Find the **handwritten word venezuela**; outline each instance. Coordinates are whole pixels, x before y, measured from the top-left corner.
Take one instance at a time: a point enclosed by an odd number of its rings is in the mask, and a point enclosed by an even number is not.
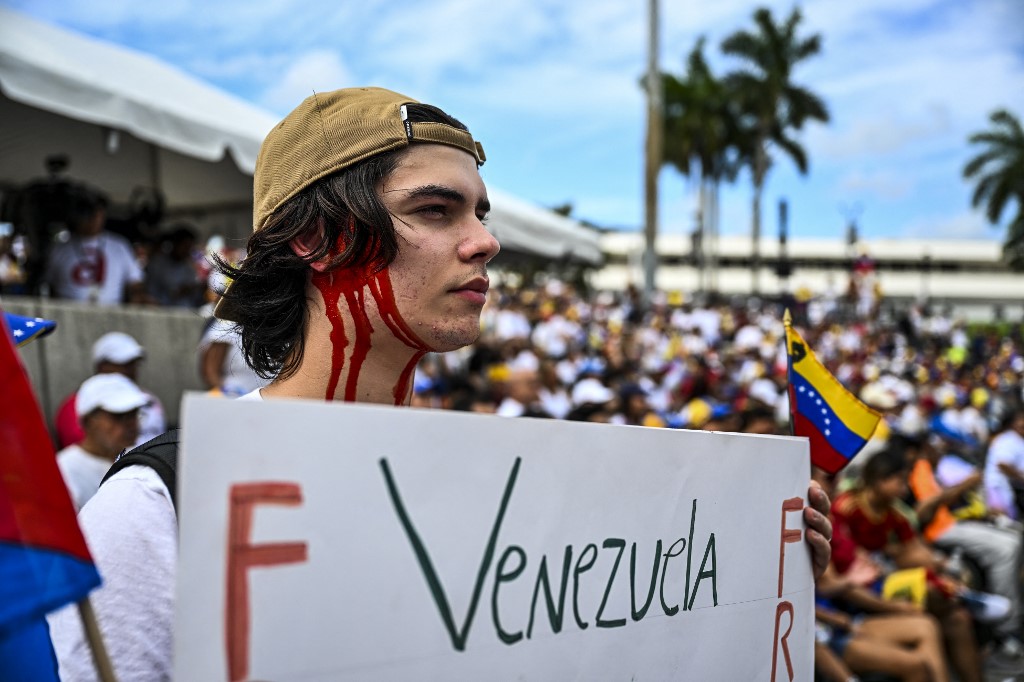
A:
[[[598,628],[615,628],[627,625],[624,605],[609,604],[609,596],[624,570],[620,570],[627,544],[623,538],[605,538],[600,546],[588,542],[580,551],[572,545],[566,545],[559,568],[545,553],[532,571],[533,588],[528,620],[524,629],[510,630],[500,617],[500,591],[503,585],[520,579],[533,565],[524,548],[511,544],[505,547],[496,563],[490,601],[492,622],[499,640],[510,645],[533,636],[541,591],[543,591],[544,610],[551,630],[557,634],[567,625],[567,604],[570,574],[572,579],[571,604],[573,622],[578,629],[585,630],[592,624]],[[710,580],[714,607],[718,605],[715,533],[711,533],[705,545],[702,559],[697,573],[692,575],[694,531],[699,501],[693,499],[688,537],[678,538],[663,552],[664,542],[659,539],[655,544],[649,580],[645,572],[638,576],[638,551],[636,542],[630,543],[628,577],[630,592],[629,615],[633,621],[640,621],[648,614],[657,591],[660,607],[667,616],[674,616],[682,610],[692,610],[702,580]],[[454,648],[459,651],[465,650],[478,604],[495,555],[498,538],[521,465],[521,458],[516,458],[510,472],[475,580],[467,613],[462,624],[456,623],[444,588],[428,552],[401,497],[396,480],[386,459],[379,460],[390,498],[428,585],[429,589]],[[671,560],[685,552],[685,590],[682,603],[668,604],[665,584]],[[580,604],[580,585],[583,580],[603,581],[603,595],[599,604]],[[610,570],[606,575],[587,574],[594,568],[600,552],[607,552],[614,556]],[[638,577],[642,583],[638,592]]]
[[[709,580],[713,605],[718,606],[717,565],[715,534],[709,534],[699,567],[694,574],[694,534],[699,502],[693,499],[688,536],[676,539],[665,551],[663,540],[657,540],[650,559],[648,579],[635,541],[629,544],[628,578],[623,578],[627,540],[620,538],[605,538],[600,545],[588,543],[580,550],[572,545],[566,546],[559,565],[544,554],[535,568],[523,547],[508,544],[494,562],[498,539],[521,465],[521,458],[514,459],[476,576],[467,615],[461,624],[457,624],[443,586],[425,544],[417,532],[386,458],[379,461],[391,502],[408,539],[455,650],[464,652],[486,579],[494,565],[494,578],[490,601],[492,622],[499,640],[510,645],[533,636],[543,590],[543,611],[553,634],[573,624],[579,629],[624,627],[627,623],[625,604],[612,604],[608,600],[616,581],[628,579],[630,596],[629,617],[635,622],[649,615],[657,592],[659,608],[669,617],[693,608],[702,581]],[[297,483],[265,481],[233,484],[230,490],[225,617],[225,640],[229,681],[238,682],[248,679],[249,666],[250,616],[249,571],[258,568],[308,562],[306,542],[254,543],[251,538],[254,509],[267,505],[295,507],[304,503],[301,488]],[[511,630],[500,620],[500,588],[519,579],[530,569],[533,577],[532,597],[525,629]],[[670,565],[681,571],[685,551],[685,585],[681,603],[674,603],[680,595],[665,594]],[[599,581],[603,591],[600,603],[581,603],[581,585],[586,581]],[[614,558],[609,572],[603,576],[595,566],[602,551]],[[786,646],[787,629],[782,638],[787,666],[791,664]],[[572,623],[566,621],[571,598]]]

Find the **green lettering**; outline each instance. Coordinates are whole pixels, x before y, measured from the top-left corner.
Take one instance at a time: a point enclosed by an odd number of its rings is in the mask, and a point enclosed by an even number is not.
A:
[[[625,545],[625,539],[609,538],[604,541],[602,546],[607,549],[614,548],[618,548],[618,552],[615,559],[598,612],[595,619],[595,625],[600,628],[605,628],[622,627],[627,623],[625,618],[613,620],[603,620],[602,615],[606,606],[609,595]]]
[[[444,625],[451,639],[454,648],[459,651],[464,651],[485,578],[493,557],[498,536],[508,504],[512,494],[522,458],[517,457],[514,461],[478,571],[466,617],[461,628],[456,625],[445,592],[425,546],[412,523],[403,503],[386,459],[382,458],[380,464],[385,480],[390,498],[423,573]]]
[[[713,596],[713,605],[718,606],[717,589],[717,567],[715,543],[715,535],[712,533],[706,548],[697,578],[687,609],[692,610],[693,604],[696,598],[699,585],[701,580],[705,578],[711,578],[712,582]],[[711,568],[708,572],[704,570],[709,556],[711,556]]]
[[[688,545],[685,538],[680,538],[670,546],[669,550],[664,555],[664,563],[661,575],[659,590],[659,597],[664,613],[669,616],[674,616],[679,610],[678,604],[670,607],[666,604],[664,594],[664,586],[667,573],[667,568],[669,559],[679,555]],[[676,551],[673,550],[681,543],[683,545]]]
[[[530,616],[526,636],[531,639],[532,635],[537,600],[542,582],[543,585],[548,616],[550,625],[554,633],[559,633],[562,628],[566,590],[571,562],[572,546],[566,545],[562,569],[557,609],[555,605],[547,569],[546,555],[542,557],[537,579],[534,589],[531,605]]]
[[[587,545],[577,559],[573,573],[574,586],[573,593],[573,603],[574,617],[578,627],[582,630],[587,628],[588,624],[581,619],[578,607],[578,599],[579,577],[581,574],[591,569],[595,563],[598,551],[596,545],[592,543]],[[586,555],[592,551],[593,555],[589,561],[585,560]]]
[[[631,612],[633,621],[639,621],[644,617],[652,602],[656,585],[661,556],[662,542],[659,538],[656,544],[650,584],[648,594],[645,602],[639,612],[636,607],[636,591],[635,587],[636,565],[636,552],[637,546],[635,542],[631,545],[630,572]]]
[[[519,546],[511,545],[503,553],[497,565],[491,605],[493,622],[498,635],[502,642],[511,645],[523,638],[522,630],[511,634],[505,631],[500,622],[498,603],[498,594],[501,583],[514,580],[523,572],[527,563],[527,556],[524,550]],[[509,572],[505,572],[504,568],[507,560],[513,555],[517,555],[519,564]]]

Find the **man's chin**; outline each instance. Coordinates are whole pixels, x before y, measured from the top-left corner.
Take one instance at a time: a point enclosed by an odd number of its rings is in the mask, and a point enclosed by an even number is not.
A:
[[[464,329],[454,328],[438,330],[432,337],[427,344],[430,348],[432,352],[436,352],[440,353],[449,352],[468,346],[476,342],[480,336],[479,324],[478,323],[472,327]]]

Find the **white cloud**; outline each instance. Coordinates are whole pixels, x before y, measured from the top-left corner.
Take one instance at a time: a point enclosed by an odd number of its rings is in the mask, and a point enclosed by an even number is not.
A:
[[[898,230],[898,236],[910,238],[958,239],[987,239],[1002,238],[1001,232],[986,221],[983,215],[979,212],[967,210],[953,215],[930,215],[915,219]]]
[[[326,50],[317,50],[302,54],[292,62],[280,79],[265,91],[261,97],[261,104],[273,110],[283,112],[289,111],[314,92],[324,91],[354,85],[354,80],[350,72],[337,53]]]
[[[908,196],[915,186],[914,180],[910,175],[892,170],[886,169],[873,172],[867,172],[856,170],[848,173],[840,179],[838,186],[841,196],[863,196],[866,192],[887,200],[897,200]]]

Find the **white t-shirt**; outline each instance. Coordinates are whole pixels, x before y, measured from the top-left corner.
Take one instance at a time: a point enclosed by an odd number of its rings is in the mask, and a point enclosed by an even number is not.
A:
[[[118,679],[160,682],[171,679],[173,619],[178,528],[176,515],[169,492],[157,473],[150,467],[138,465],[125,468],[111,477],[83,508],[78,518],[87,542],[104,582],[90,597]],[[93,682],[97,677],[77,608],[73,605],[50,614],[48,619],[62,682]],[[257,389],[239,400],[261,401],[262,397]]]
[[[67,486],[76,510],[80,510],[85,504],[96,492],[103,477],[111,467],[112,460],[98,456],[87,451],[78,444],[73,444],[57,453],[57,463]]]
[[[111,305],[121,303],[124,297],[125,288],[128,284],[142,282],[144,274],[133,253],[130,245],[122,236],[105,232],[95,237],[83,238],[72,236],[68,241],[54,245],[50,253],[47,265],[46,278],[56,297],[80,301]]]
[[[1024,439],[1016,431],[1008,430],[994,437],[989,447],[985,465],[984,482],[989,507],[1006,513],[1012,518],[1017,518],[1017,514],[1012,487],[1007,477],[999,469],[998,464],[1007,463],[1019,469],[1024,470]]]
[[[222,385],[219,387],[225,395],[233,397],[242,396],[264,386],[269,382],[258,375],[251,369],[245,361],[241,346],[241,338],[233,323],[214,318],[211,324],[203,335],[199,345],[200,356],[213,343],[225,343],[228,347],[224,363]]]
[[[171,679],[173,616],[177,546],[177,521],[168,491],[156,472],[149,467],[131,466],[115,474],[80,512],[79,521],[104,583],[89,595],[118,679],[160,682]],[[60,679],[64,682],[91,682],[97,678],[89,647],[85,638],[77,608],[72,605],[48,615],[52,641],[59,664]]]

